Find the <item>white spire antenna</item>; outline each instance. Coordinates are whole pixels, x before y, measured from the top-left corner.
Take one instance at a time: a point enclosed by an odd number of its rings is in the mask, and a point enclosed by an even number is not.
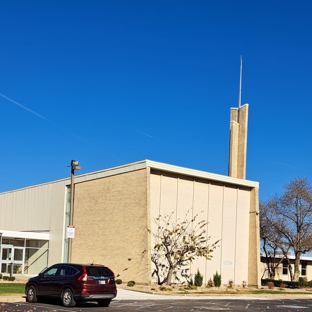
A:
[[[240,108],[242,103],[241,100],[242,102],[242,54],[240,57],[240,75],[239,90],[238,104],[238,108]]]

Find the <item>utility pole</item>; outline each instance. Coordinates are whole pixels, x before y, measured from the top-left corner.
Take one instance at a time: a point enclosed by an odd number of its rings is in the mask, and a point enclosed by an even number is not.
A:
[[[76,160],[71,160],[71,166],[70,164],[71,170],[71,180],[70,199],[70,208],[69,223],[69,227],[73,227],[74,206],[74,172],[75,170],[79,170],[82,168],[79,166],[79,162]],[[69,237],[68,240],[68,263],[71,263],[72,255],[72,237]]]

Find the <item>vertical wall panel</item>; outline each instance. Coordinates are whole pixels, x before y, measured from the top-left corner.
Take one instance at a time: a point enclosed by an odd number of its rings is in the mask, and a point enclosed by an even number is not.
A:
[[[236,229],[236,234],[237,240],[236,247],[236,262],[237,264],[235,268],[235,280],[236,284],[242,284],[242,282],[248,280],[248,258],[240,256],[243,255],[248,254],[249,250],[249,219],[250,215],[249,211],[250,199],[250,192],[246,190],[239,190],[238,195],[237,206],[237,216],[236,220],[237,224]]]
[[[178,193],[177,187],[178,181],[175,177],[162,176],[161,179],[161,186],[160,209],[160,214],[164,214],[165,213],[169,214],[176,211],[177,203],[177,191]]]
[[[221,253],[222,253],[221,264],[221,274],[224,282],[226,283],[230,280],[234,280],[235,256],[235,249],[237,244],[236,237],[236,225],[237,203],[237,194],[238,190],[235,188],[225,187],[224,190],[223,219],[222,217],[222,240],[221,244],[222,248]]]
[[[193,210],[192,212],[193,204],[193,180],[183,179],[178,179],[178,187],[177,202],[176,213],[177,219],[179,223],[183,221],[187,218],[187,220],[191,220],[193,215]]]
[[[150,175],[150,185],[153,186],[150,190],[150,196],[151,196],[150,200],[150,204],[151,214],[152,218],[160,214],[161,191],[161,183],[162,177],[159,175],[152,174],[154,175]],[[151,220],[152,224],[153,226],[153,220]]]
[[[207,221],[208,210],[209,206],[208,199],[209,185],[206,181],[202,180],[198,181],[198,180],[194,182],[194,194],[193,213],[195,217],[198,213],[197,222],[203,220]],[[207,260],[201,257],[194,260],[191,267],[191,272],[193,279],[198,269],[204,278],[204,283],[206,284],[207,279],[209,280],[206,270],[206,264]],[[208,234],[208,229],[209,223],[203,228]],[[211,241],[208,242],[211,243]]]

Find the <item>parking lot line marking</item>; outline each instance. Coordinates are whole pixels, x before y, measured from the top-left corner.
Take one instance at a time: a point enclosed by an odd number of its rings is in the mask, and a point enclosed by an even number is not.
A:
[[[171,309],[174,307],[172,306],[168,306],[170,307],[165,307],[165,308],[157,311],[157,312],[161,312],[165,310]],[[193,310],[192,308],[191,312]]]
[[[137,310],[144,309],[149,307],[156,306],[156,304],[150,304],[143,307],[141,307],[134,309]]]
[[[120,307],[127,306],[136,304],[139,302],[132,302],[128,303],[119,305],[117,306]]]
[[[280,308],[295,309],[302,309],[307,308],[309,307],[302,306],[288,305],[278,305],[278,308],[282,307]]]

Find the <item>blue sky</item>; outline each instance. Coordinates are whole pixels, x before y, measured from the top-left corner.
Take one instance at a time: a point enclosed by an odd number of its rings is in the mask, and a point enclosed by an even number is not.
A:
[[[85,1],[26,1],[1,1],[0,18],[1,45],[0,70],[0,192],[67,177],[70,173],[69,166],[71,159],[78,159],[82,168],[81,174],[144,159],[148,159],[220,174],[227,175],[230,108],[237,106],[238,100],[240,55],[243,55],[243,82],[242,103],[249,103],[249,126],[247,168],[247,179],[260,182],[260,197],[263,201],[276,192],[282,191],[282,186],[297,177],[306,177],[312,182],[311,166],[312,64],[312,1],[225,1],[173,1],[168,0],[114,1],[99,0]]]

